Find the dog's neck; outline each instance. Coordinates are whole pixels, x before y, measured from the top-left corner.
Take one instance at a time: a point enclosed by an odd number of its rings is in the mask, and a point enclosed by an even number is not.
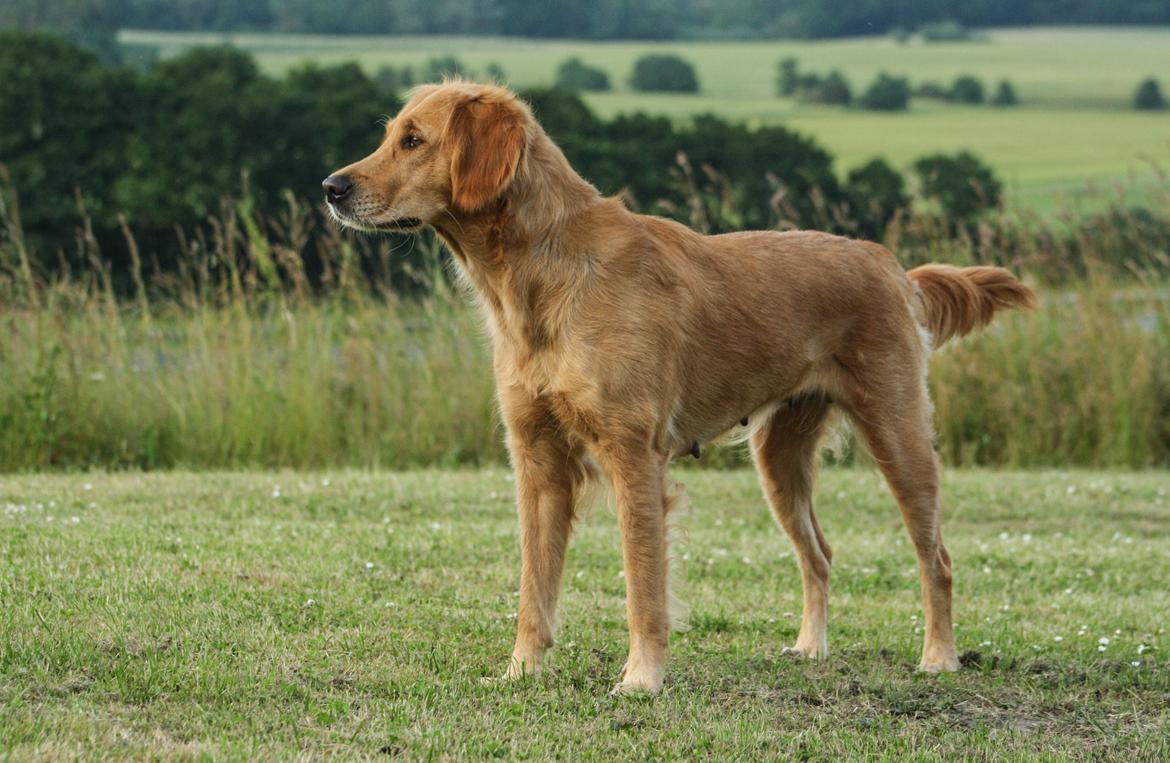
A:
[[[544,131],[539,129],[529,140],[511,185],[497,199],[475,212],[450,211],[447,218],[432,224],[452,252],[462,271],[489,313],[494,339],[506,341],[525,355],[537,350],[556,339],[548,335],[545,317],[552,308],[550,300],[570,300],[588,271],[588,252],[571,251],[564,235],[566,229],[602,199],[597,189],[578,175]]]

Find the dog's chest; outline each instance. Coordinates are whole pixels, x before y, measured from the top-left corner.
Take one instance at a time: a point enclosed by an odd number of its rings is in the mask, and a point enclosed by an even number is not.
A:
[[[595,441],[600,437],[602,392],[598,376],[601,371],[580,348],[562,347],[523,352],[511,347],[497,347],[497,367],[500,382],[522,388],[533,401],[537,401],[552,417],[561,431],[572,434],[584,442]]]

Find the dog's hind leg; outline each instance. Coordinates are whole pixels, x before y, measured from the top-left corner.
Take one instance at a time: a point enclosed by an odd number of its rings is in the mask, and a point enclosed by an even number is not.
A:
[[[882,402],[855,407],[850,412],[854,425],[862,434],[898,502],[904,521],[917,553],[925,614],[924,645],[920,669],[932,673],[959,670],[953,634],[952,615],[952,583],[951,560],[943,543],[941,531],[940,466],[932,444],[931,408],[925,387],[917,378],[890,387],[884,396],[876,384],[869,400]]]
[[[813,513],[813,489],[820,437],[831,405],[826,398],[818,395],[801,398],[790,406],[779,410],[767,425],[754,434],[752,442],[753,455],[765,496],[778,522],[788,535],[796,551],[803,582],[803,611],[800,631],[795,645],[785,651],[807,657],[827,657],[827,600],[830,572],[831,552]]]

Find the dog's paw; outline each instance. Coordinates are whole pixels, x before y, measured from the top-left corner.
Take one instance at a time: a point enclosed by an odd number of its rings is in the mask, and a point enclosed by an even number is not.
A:
[[[961,666],[958,658],[952,654],[948,656],[940,657],[931,659],[923,658],[919,665],[918,670],[925,673],[932,674],[937,674],[947,672],[955,672],[959,671]]]
[[[539,675],[542,669],[542,658],[533,655],[523,656],[513,655],[503,676],[503,680],[517,680],[528,676],[530,677]]]
[[[633,682],[628,680],[623,680],[614,687],[610,692],[609,697],[640,696],[654,696],[661,692],[663,684],[662,680],[652,683]]]
[[[827,658],[829,653],[828,648],[826,643],[808,645],[798,642],[793,647],[786,647],[782,650],[782,654],[799,659],[820,659]]]
[[[660,667],[645,667],[637,669],[632,669],[627,666],[621,681],[611,692],[609,696],[624,696],[644,694],[654,695],[661,691],[664,681],[664,669]]]
[[[925,645],[922,658],[918,669],[923,672],[934,674],[946,672],[957,672],[960,668],[960,663],[953,644],[949,644],[943,643],[929,643]]]

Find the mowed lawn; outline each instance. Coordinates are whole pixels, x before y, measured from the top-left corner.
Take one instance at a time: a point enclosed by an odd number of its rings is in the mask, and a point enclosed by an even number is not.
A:
[[[1136,202],[1158,184],[1158,172],[1170,166],[1170,113],[1140,113],[1129,107],[1139,81],[1153,75],[1170,92],[1170,28],[1088,28],[993,29],[983,42],[899,45],[885,37],[823,41],[673,42],[593,42],[451,37],[351,37],[124,32],[124,40],[157,45],[165,56],[193,45],[228,41],[254,53],[267,71],[278,74],[309,59],[329,64],[357,59],[372,74],[384,65],[421,67],[431,57],[455,55],[482,75],[490,62],[499,64],[516,87],[551,85],[560,62],[573,55],[607,71],[616,90],[585,96],[601,115],[645,111],[682,119],[707,112],[750,124],[781,123],[815,137],[836,156],[841,173],[879,155],[904,169],[925,153],[970,149],[991,163],[1006,183],[1011,201],[1044,212],[1079,206],[1094,208],[1117,198],[1120,187]],[[842,70],[858,94],[881,71],[909,77],[913,85],[929,81],[949,85],[960,74],[981,78],[989,92],[1004,78],[1011,80],[1023,105],[1017,108],[963,107],[916,99],[909,114],[884,114],[809,105],[775,96],[776,62],[793,55],[807,71]],[[677,53],[695,64],[703,92],[695,95],[643,94],[629,90],[628,79],[636,58],[651,52]]]
[[[692,499],[684,597],[693,605],[692,631],[673,635],[667,688],[657,697],[610,698],[625,657],[624,590],[616,522],[603,503],[581,522],[569,562],[559,643],[548,674],[516,684],[487,681],[502,671],[513,637],[519,555],[510,477],[506,471],[8,476],[0,480],[0,756],[8,759],[123,758],[480,758],[587,759],[704,757],[717,760],[880,756],[922,759],[1056,757],[1152,760],[1170,757],[1170,480],[1162,473],[952,471],[946,474],[947,536],[955,564],[957,637],[967,667],[958,674],[932,677],[916,674],[922,615],[913,556],[893,502],[874,471],[826,470],[819,487],[819,514],[835,554],[828,660],[808,664],[781,655],[798,631],[801,589],[790,547],[767,514],[751,472],[680,471]]]

